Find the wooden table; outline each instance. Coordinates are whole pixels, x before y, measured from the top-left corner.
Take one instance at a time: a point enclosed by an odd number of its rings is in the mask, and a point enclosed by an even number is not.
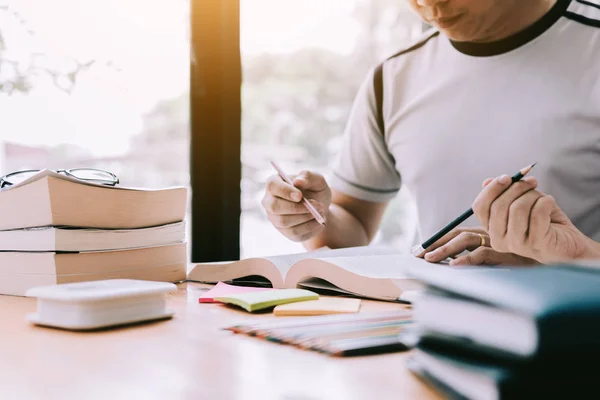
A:
[[[174,319],[90,333],[71,332],[33,326],[26,322],[25,315],[35,310],[35,299],[0,296],[0,398],[5,399],[230,399],[273,399],[296,400],[336,399],[437,399],[441,397],[412,375],[404,365],[407,353],[348,358],[336,358],[231,333],[220,328],[252,319],[274,318],[270,315],[253,315],[216,304],[198,304],[197,297],[209,286],[192,283],[181,283],[178,292],[169,296],[169,304],[176,312]],[[404,307],[398,304],[364,301],[362,311],[392,310]]]

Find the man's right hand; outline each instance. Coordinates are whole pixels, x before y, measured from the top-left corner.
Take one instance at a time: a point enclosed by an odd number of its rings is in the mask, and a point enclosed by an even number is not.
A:
[[[266,211],[269,221],[286,237],[297,242],[303,242],[319,234],[325,227],[317,222],[303,203],[302,198],[306,197],[326,220],[332,196],[330,188],[322,175],[308,171],[304,171],[297,175],[290,177],[294,185],[290,185],[283,181],[279,175],[271,176],[268,181],[262,204]]]

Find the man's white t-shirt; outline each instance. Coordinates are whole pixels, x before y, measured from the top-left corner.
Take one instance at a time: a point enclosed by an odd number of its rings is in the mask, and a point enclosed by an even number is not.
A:
[[[453,42],[436,31],[430,31],[413,46],[391,57],[369,74],[358,93],[346,129],[341,152],[335,164],[331,184],[334,189],[360,199],[377,202],[388,201],[396,195],[401,185],[406,185],[416,202],[421,240],[426,239],[471,206],[485,178],[514,173],[533,162],[538,163],[531,174],[538,178],[540,190],[553,196],[575,225],[587,235],[600,241],[600,0],[558,0],[555,6],[537,22],[518,34],[494,43],[477,43]],[[478,226],[476,218],[472,217],[463,225]]]

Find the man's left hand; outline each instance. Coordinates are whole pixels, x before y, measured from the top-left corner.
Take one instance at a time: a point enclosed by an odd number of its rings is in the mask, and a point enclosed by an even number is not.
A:
[[[434,263],[439,262],[451,257],[450,265],[456,266],[477,265],[530,265],[539,264],[535,260],[508,253],[501,253],[492,249],[490,246],[490,238],[487,232],[481,228],[456,228],[429,247],[425,251],[421,256],[426,260]],[[468,250],[467,254],[459,255]]]
[[[487,179],[483,184],[483,189],[473,204],[474,213],[490,236],[491,247],[496,251],[513,253],[545,263],[559,262],[574,259],[599,257],[598,244],[581,233],[558,206],[553,197],[536,190],[538,183],[534,177],[527,177],[511,185],[511,179],[507,174],[495,179]]]

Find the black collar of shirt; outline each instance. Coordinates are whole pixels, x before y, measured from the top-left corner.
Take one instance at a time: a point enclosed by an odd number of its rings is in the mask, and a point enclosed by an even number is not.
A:
[[[572,0],[557,0],[554,6],[542,17],[534,23],[518,33],[497,41],[484,43],[478,42],[470,42],[450,41],[455,49],[462,53],[473,56],[482,57],[493,56],[509,52],[522,46],[540,36],[558,21],[567,9]]]

